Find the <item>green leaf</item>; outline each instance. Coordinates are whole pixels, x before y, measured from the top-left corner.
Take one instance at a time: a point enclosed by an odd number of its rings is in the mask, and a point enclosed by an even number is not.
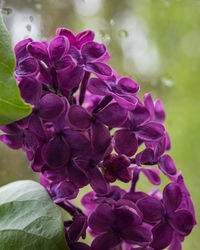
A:
[[[57,206],[53,203],[45,189],[39,184],[33,181],[26,180],[24,181],[19,181],[11,183],[0,188],[0,250],[65,250],[69,249],[65,240],[64,227],[60,211]]]
[[[3,22],[1,14],[0,15],[0,126],[7,124],[20,119],[30,114],[31,110],[31,106],[27,104],[21,99],[14,75],[15,63],[15,57],[14,52],[12,48],[10,36]]]

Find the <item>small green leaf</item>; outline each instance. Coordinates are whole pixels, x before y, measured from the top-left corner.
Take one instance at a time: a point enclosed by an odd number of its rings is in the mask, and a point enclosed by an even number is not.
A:
[[[69,249],[65,240],[63,221],[62,220],[61,214],[57,206],[53,203],[45,189],[39,184],[33,181],[25,180],[27,181],[19,181],[11,183],[0,188],[0,250],[67,250]]]
[[[0,126],[6,124],[7,124],[20,119],[30,114],[31,110],[31,106],[27,104],[21,99],[18,87],[17,88],[16,81],[14,76],[15,62],[15,57],[14,52],[12,48],[10,36],[3,22],[2,17],[0,13]]]

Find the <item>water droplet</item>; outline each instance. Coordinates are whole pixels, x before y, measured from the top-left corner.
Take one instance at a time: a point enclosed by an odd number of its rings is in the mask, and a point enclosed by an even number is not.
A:
[[[99,32],[100,32],[102,38],[102,42],[107,45],[110,43],[111,38],[109,34],[104,30],[100,30]]]
[[[33,22],[34,21],[34,17],[33,16],[29,16],[30,23],[31,22]]]
[[[41,3],[37,3],[36,2],[35,7],[37,10],[41,10],[42,8],[42,4]]]
[[[128,32],[127,31],[123,29],[124,30],[120,30],[119,32],[119,36],[122,38],[124,38],[128,37]]]
[[[115,23],[114,19],[111,19],[110,21],[110,25],[113,26],[115,25]]]
[[[30,24],[28,24],[27,26],[26,24],[26,29],[30,32],[32,28]]]
[[[3,7],[5,8],[0,9],[1,13],[4,14],[8,15],[12,13],[12,9],[7,7]]]
[[[161,78],[161,83],[166,86],[168,87],[172,87],[174,84],[174,80],[172,78],[165,76]]]

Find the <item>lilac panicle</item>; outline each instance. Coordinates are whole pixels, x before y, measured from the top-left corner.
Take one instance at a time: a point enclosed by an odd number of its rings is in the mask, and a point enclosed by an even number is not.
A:
[[[64,209],[72,218],[64,222],[66,240],[70,248],[75,250],[122,249],[158,250],[167,247],[171,250],[181,249],[181,245],[185,237],[189,235],[196,223],[194,206],[189,192],[184,182],[182,174],[178,172],[172,157],[167,152],[171,147],[170,139],[164,125],[166,116],[162,102],[158,100],[154,101],[151,93],[145,94],[143,102],[138,96],[140,88],[137,82],[127,77],[119,76],[107,63],[110,57],[105,45],[94,41],[95,32],[87,30],[76,35],[70,30],[66,28],[57,28],[56,37],[49,41],[36,42],[29,38],[20,42],[15,46],[16,64],[15,74],[21,96],[25,101],[33,106],[32,113],[23,119],[1,127],[2,132],[0,140],[12,149],[24,149],[33,171],[40,173],[40,182],[44,186],[54,202]],[[152,185],[159,186],[161,182],[161,174],[166,175],[170,182],[160,194],[158,188],[146,193],[137,189],[140,173],[144,175]],[[71,202],[79,194],[79,190],[89,184],[93,190],[82,197],[83,211]],[[130,184],[129,190],[124,190],[117,186],[112,185],[116,180]],[[87,230],[94,240],[88,245],[78,240],[85,239]]]

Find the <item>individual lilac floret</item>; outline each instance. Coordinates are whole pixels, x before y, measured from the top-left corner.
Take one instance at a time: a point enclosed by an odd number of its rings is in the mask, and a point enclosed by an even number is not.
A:
[[[119,245],[123,241],[127,242],[131,244],[146,245],[151,241],[151,232],[140,224],[142,224],[142,219],[135,209],[124,205],[118,206],[120,207],[113,208],[107,204],[100,204],[90,216],[88,222],[90,228],[96,232],[101,233],[100,235],[96,237],[92,243],[92,248],[96,250],[101,249],[111,249]]]
[[[152,197],[146,197],[137,201],[137,205],[142,212],[144,221],[152,224],[156,223],[152,230],[153,236],[153,240],[151,246],[155,249],[163,249],[168,246],[171,242],[173,237],[173,232],[179,235],[184,236],[188,235],[191,231],[194,225],[193,215],[191,214],[189,210],[181,208],[180,205],[182,201],[182,195],[181,190],[176,183],[170,183],[164,188],[163,195],[163,201],[158,200]]]

